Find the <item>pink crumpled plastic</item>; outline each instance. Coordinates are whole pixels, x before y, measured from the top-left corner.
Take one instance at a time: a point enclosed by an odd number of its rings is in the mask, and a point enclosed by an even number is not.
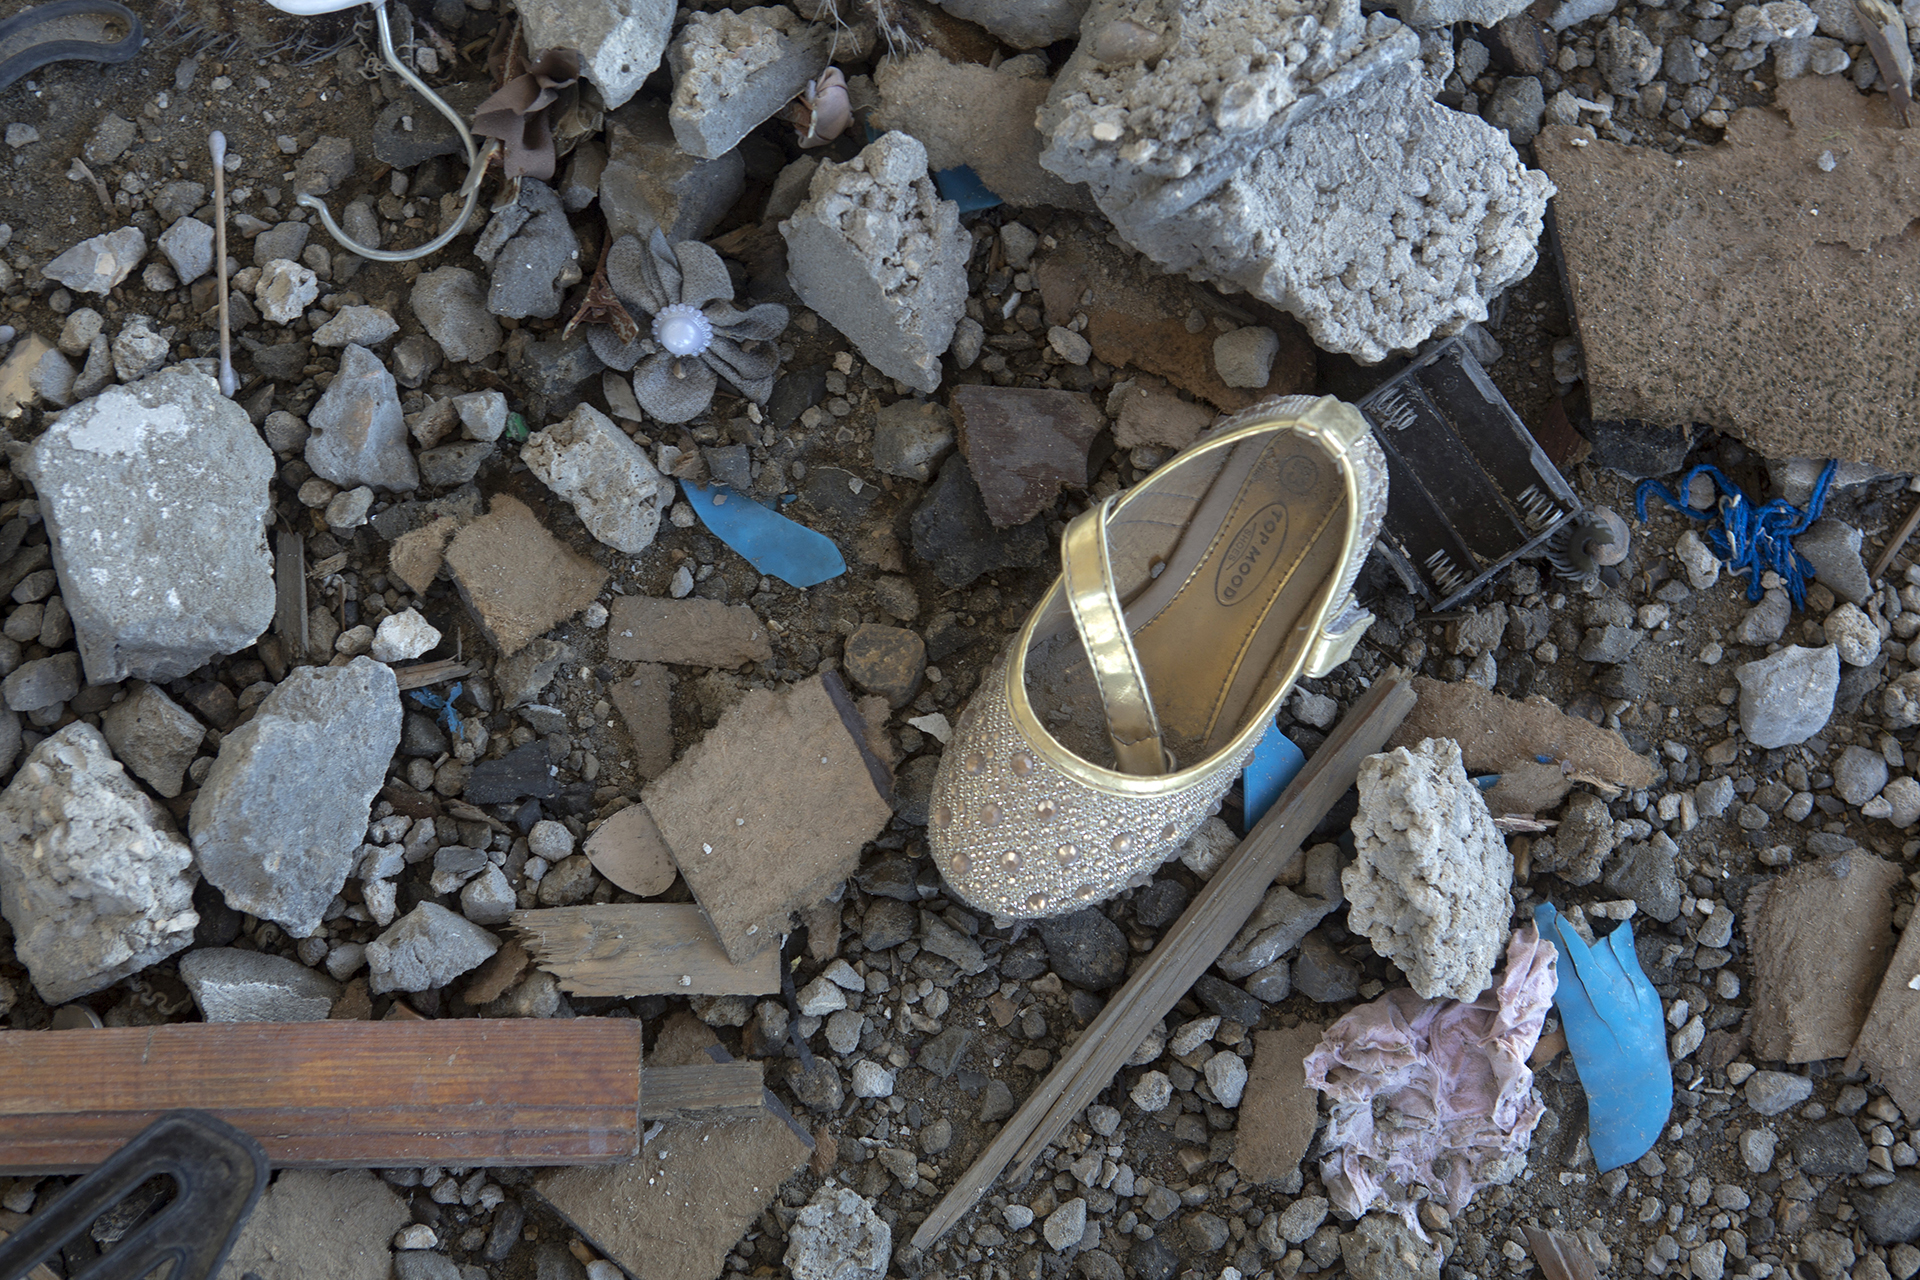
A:
[[[1458,1214],[1481,1186],[1510,1178],[1543,1111],[1528,1064],[1557,986],[1557,949],[1528,924],[1512,935],[1503,976],[1473,1002],[1423,998],[1410,989],[1393,990],[1335,1022],[1304,1063],[1307,1082],[1332,1098],[1321,1174],[1334,1205],[1357,1219],[1380,1200],[1425,1239],[1416,1217],[1420,1188]]]

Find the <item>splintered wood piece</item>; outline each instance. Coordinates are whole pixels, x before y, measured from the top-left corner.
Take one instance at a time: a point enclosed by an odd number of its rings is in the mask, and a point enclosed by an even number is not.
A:
[[[780,992],[780,951],[773,947],[737,964],[729,958],[702,909],[697,904],[641,904],[595,905],[516,911],[509,920],[539,967],[556,976],[563,990],[574,995],[628,997],[652,994],[700,995],[760,995]]]
[[[427,687],[450,680],[463,678],[471,674],[474,668],[471,664],[454,659],[441,659],[394,668],[400,691],[404,692]]]
[[[1334,804],[1355,784],[1361,761],[1380,750],[1417,700],[1413,689],[1402,679],[1382,678],[1354,706],[1262,820],[1230,854],[1140,968],[1112,998],[913,1234],[912,1247],[924,1253],[971,1208],[1010,1163],[1017,1184],[1038,1156],[1114,1077],[1154,1024],[1158,1024],[1230,942],[1258,906],[1271,882],[1299,853],[1301,845]]]
[[[292,651],[291,657],[296,661],[306,660],[309,641],[309,613],[307,604],[305,542],[297,531],[281,530],[275,533],[274,577],[276,592],[274,630]]]
[[[670,1067],[646,1067],[642,1116],[646,1121],[675,1119],[734,1119],[767,1114],[763,1063],[756,1061],[734,1061]]]
[[[0,1174],[35,1175],[80,1172],[100,1164],[166,1110],[191,1107],[209,1112],[258,1139],[275,1167],[320,1168],[598,1164],[630,1158],[640,1150],[641,1026],[635,1020],[544,1020],[179,1024],[147,1028],[0,1034]]]

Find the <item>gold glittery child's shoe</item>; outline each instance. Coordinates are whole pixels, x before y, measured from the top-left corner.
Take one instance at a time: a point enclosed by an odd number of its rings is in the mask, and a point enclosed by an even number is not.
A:
[[[1069,912],[1107,898],[1172,856],[1221,801],[1298,677],[1324,675],[1343,662],[1373,619],[1356,604],[1351,590],[1377,534],[1388,496],[1385,459],[1358,410],[1331,398],[1291,397],[1266,402],[1227,420],[1135,487],[1077,516],[1061,539],[1062,573],[978,687],[940,763],[931,798],[929,845],[944,878],[963,900],[1004,918],[1034,918]]]

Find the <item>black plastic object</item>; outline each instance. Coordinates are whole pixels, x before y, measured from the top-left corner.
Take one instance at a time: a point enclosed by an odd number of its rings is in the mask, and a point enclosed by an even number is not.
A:
[[[175,1110],[163,1114],[130,1142],[0,1244],[0,1278],[21,1277],[87,1231],[96,1219],[158,1176],[172,1180],[175,1196],[162,1209],[137,1224],[73,1280],[140,1280],[157,1272],[171,1280],[207,1280],[220,1268],[266,1185],[268,1160],[258,1141],[228,1124],[200,1111]]]
[[[138,53],[145,37],[141,20],[132,10],[112,0],[59,0],[23,11],[0,23],[0,90],[43,65],[59,60],[88,60],[111,64],[124,62]]]
[[[1386,557],[1407,586],[1436,611],[1450,608],[1469,597],[1515,559],[1534,551],[1579,510],[1578,498],[1458,336],[1440,344],[1357,401],[1387,457],[1390,491],[1380,542]]]

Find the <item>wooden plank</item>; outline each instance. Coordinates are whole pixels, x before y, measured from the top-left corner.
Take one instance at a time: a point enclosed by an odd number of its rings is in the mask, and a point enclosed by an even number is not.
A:
[[[770,948],[737,965],[729,959],[703,910],[696,904],[641,903],[596,905],[515,911],[509,921],[538,966],[555,976],[564,990],[575,995],[628,997],[652,994],[761,995],[781,991],[779,948]]]
[[[1018,1183],[1045,1148],[1110,1082],[1153,1025],[1159,1023],[1231,941],[1257,907],[1274,878],[1294,858],[1318,822],[1355,783],[1362,759],[1378,751],[1417,699],[1406,681],[1389,678],[1380,680],[1360,699],[1269,812],[1225,860],[1143,965],[1120,989],[914,1233],[911,1246],[923,1253],[962,1217],[1011,1163],[1010,1183]]]
[[[78,1173],[100,1163],[168,1109],[205,1109],[260,1140],[274,1166],[315,1168],[588,1164],[631,1158],[639,1149],[641,1025],[632,1019],[179,1024],[150,1028],[0,1034],[0,1174]]]
[[[471,674],[475,668],[471,664],[453,659],[442,659],[393,668],[401,692],[423,688],[449,680],[459,679]]]
[[[309,630],[304,539],[297,531],[280,530],[275,533],[274,575],[276,594],[274,629],[291,650],[289,657],[292,662],[305,662],[308,656]]]
[[[722,1063],[644,1068],[645,1086],[641,1114],[646,1121],[674,1119],[735,1119],[767,1114],[763,1063],[759,1061],[734,1061]]]

